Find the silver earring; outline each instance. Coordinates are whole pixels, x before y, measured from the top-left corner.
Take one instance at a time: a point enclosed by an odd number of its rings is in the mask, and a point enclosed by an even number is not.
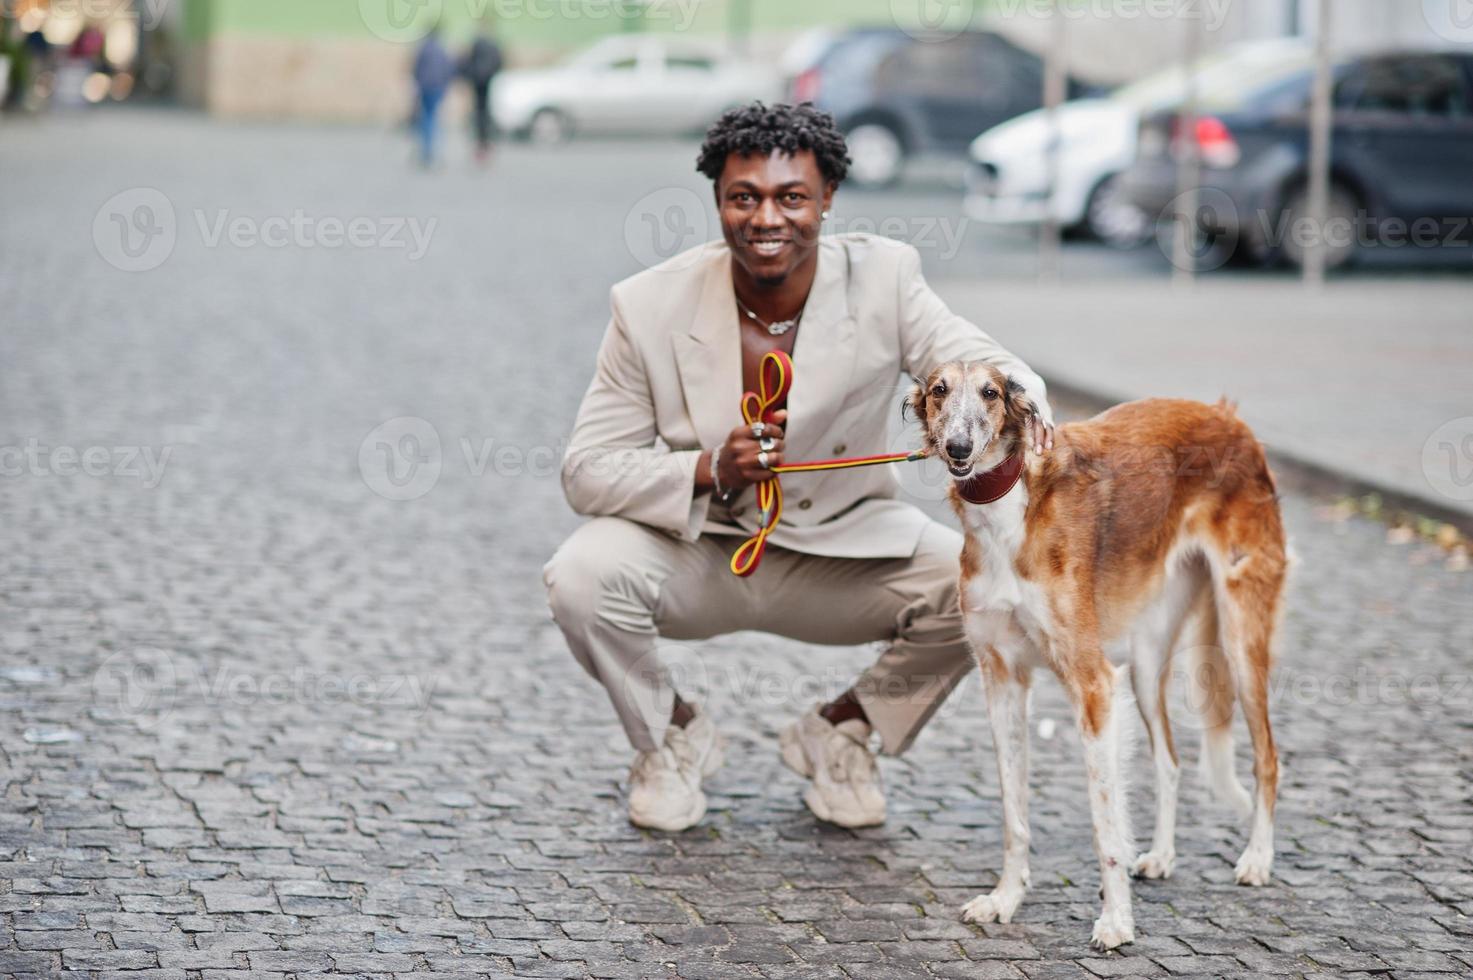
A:
[[[821,212],[821,216],[824,220],[830,217],[830,211],[825,210]]]

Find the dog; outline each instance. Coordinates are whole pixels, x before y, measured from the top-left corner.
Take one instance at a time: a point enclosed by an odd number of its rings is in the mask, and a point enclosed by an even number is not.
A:
[[[1112,949],[1135,939],[1129,877],[1166,878],[1172,873],[1179,766],[1164,703],[1173,652],[1185,641],[1199,656],[1192,669],[1203,717],[1202,771],[1212,789],[1252,821],[1250,838],[1234,872],[1240,885],[1266,885],[1273,861],[1273,821],[1279,770],[1267,705],[1273,642],[1289,560],[1276,488],[1261,446],[1231,404],[1158,399],[1122,404],[1084,422],[1061,425],[1052,450],[1029,454],[1026,433],[1034,409],[1021,386],[986,362],[943,363],[911,392],[906,403],[922,425],[927,452],[945,462],[951,474],[950,499],[965,531],[959,594],[967,635],[981,668],[996,749],[1003,806],[1004,856],[999,884],[963,907],[966,922],[1011,921],[1029,884],[1028,697],[1032,670],[1046,666],[1058,677],[1071,703],[1083,742],[1095,847],[1101,868],[1103,909],[1091,936],[1095,950]],[[1137,856],[1130,841],[1117,730],[1126,670],[1150,740],[1157,781],[1156,825],[1150,850]],[[1231,723],[1234,701],[1241,705],[1252,740],[1256,793],[1250,798],[1234,773]]]

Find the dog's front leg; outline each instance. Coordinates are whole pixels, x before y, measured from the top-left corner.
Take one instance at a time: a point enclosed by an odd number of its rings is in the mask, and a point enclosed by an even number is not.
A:
[[[990,894],[980,895],[963,907],[963,919],[970,922],[1011,921],[1029,884],[1028,753],[1028,722],[1029,674],[1026,668],[1006,662],[995,648],[977,647],[977,653],[981,666],[997,758],[1003,809],[1004,853],[1002,873],[998,885]]]

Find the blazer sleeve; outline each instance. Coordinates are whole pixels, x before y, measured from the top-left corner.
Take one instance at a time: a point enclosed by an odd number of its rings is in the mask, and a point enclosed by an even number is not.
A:
[[[920,255],[913,246],[903,244],[899,275],[899,313],[901,354],[905,370],[915,377],[925,378],[937,365],[952,360],[986,360],[1022,384],[1044,420],[1052,425],[1053,418],[1044,381],[1020,359],[1005,349],[977,326],[952,312],[926,282],[922,273]]]
[[[691,541],[698,537],[710,504],[710,493],[695,494],[695,471],[701,453],[700,449],[675,451],[657,441],[656,415],[645,363],[630,335],[616,295],[611,294],[612,316],[598,355],[595,373],[579,407],[560,475],[566,498],[575,512],[587,516],[619,516],[661,529]]]

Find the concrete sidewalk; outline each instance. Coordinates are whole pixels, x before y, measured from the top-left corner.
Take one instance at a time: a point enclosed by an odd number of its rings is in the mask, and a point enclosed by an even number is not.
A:
[[[1180,291],[1134,283],[1118,286],[1003,287],[948,279],[933,284],[954,310],[976,322],[1037,369],[1052,386],[1109,403],[1153,396],[1188,397],[1211,402],[1227,394],[1276,457],[1331,475],[1359,489],[1381,491],[1392,503],[1468,526],[1473,520],[1473,285],[1451,279],[1335,282],[1321,295],[1307,295],[1297,281],[1223,280]]]

